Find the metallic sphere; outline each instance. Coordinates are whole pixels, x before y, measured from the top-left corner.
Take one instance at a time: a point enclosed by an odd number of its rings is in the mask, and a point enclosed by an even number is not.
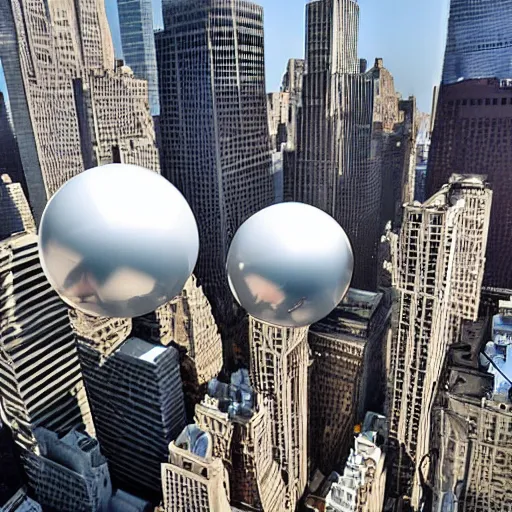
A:
[[[193,270],[198,257],[199,237],[195,218],[186,200],[176,188],[159,174],[134,165],[112,164],[87,170],[66,183],[49,201],[42,217],[39,232],[39,250],[42,267],[52,286],[67,304],[89,315],[124,318],[139,316],[151,312],[180,293]]]
[[[345,296],[351,282],[353,270],[353,255],[350,243],[344,231],[334,219],[317,208],[302,203],[282,203],[264,209],[247,220],[236,233],[228,253],[227,268],[229,284],[235,297],[242,307],[253,317],[278,326],[303,327],[320,320],[329,314]]]

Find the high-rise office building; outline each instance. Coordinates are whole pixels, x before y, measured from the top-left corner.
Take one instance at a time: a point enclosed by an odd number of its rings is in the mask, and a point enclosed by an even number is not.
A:
[[[141,107],[149,119],[146,83],[141,80],[127,86],[128,78],[118,72],[114,73],[114,52],[103,0],[63,1],[58,2],[10,0],[0,4],[0,57],[5,73],[16,137],[20,152],[30,202],[37,224],[48,199],[69,179],[97,163],[92,156],[96,156],[99,163],[124,161],[140,164],[158,170],[154,131],[140,112]],[[145,145],[154,147],[139,156],[140,148]],[[148,151],[154,153],[150,159],[145,155]]]
[[[35,428],[44,427],[60,435],[66,434],[75,427],[85,426],[92,435],[94,430],[77,352],[67,313],[67,307],[53,290],[42,270],[38,254],[37,237],[32,234],[19,234],[0,242],[0,319],[0,398],[4,412],[17,444],[24,449],[37,451],[37,441],[33,433]]]
[[[158,73],[156,61],[156,55],[153,26],[153,9],[151,0],[117,0],[123,56],[126,63],[133,71],[136,77],[145,79],[148,83],[150,112],[152,116],[159,116],[159,108]]]
[[[251,355],[251,382],[256,392],[265,402],[270,417],[271,433],[271,440],[275,458],[280,465],[285,478],[287,495],[287,510],[294,510],[295,505],[301,497],[307,484],[308,404],[308,379],[309,363],[308,328],[292,328],[280,327],[249,318],[249,339]]]
[[[414,159],[410,156],[415,150],[415,105],[414,101],[400,102],[390,72],[384,68],[382,59],[376,59],[374,67],[363,74],[357,55],[359,4],[354,0],[322,0],[309,3],[306,10],[306,70],[303,81],[302,105],[300,111],[296,162],[291,164],[296,170],[286,172],[285,180],[293,180],[294,199],[320,208],[335,218],[346,231],[356,255],[353,285],[362,289],[377,290],[379,272],[378,249],[382,233],[387,220],[396,221],[396,204],[402,204],[403,195],[411,195],[414,191]]]
[[[485,174],[493,192],[493,204],[486,258],[487,263],[484,281],[484,287],[501,288],[512,288],[512,270],[508,259],[509,245],[512,234],[512,212],[509,206],[512,189],[510,177],[512,170],[512,133],[510,127],[512,123],[512,81],[491,79],[469,80],[468,81],[442,86],[439,95],[436,121],[429,153],[427,180],[427,194],[431,194],[447,182],[452,173]]]
[[[97,433],[104,454],[108,461],[114,483],[140,492],[159,493],[161,489],[160,474],[160,464],[166,461],[168,443],[178,435],[186,422],[178,354],[174,348],[155,345],[139,338],[131,337],[122,343],[106,358],[94,339],[89,340],[89,333],[76,331],[80,357]],[[119,329],[124,332],[122,324]]]
[[[0,174],[0,240],[7,238],[14,234],[26,232],[35,232],[36,229],[33,217],[27,200],[20,183],[12,183],[9,175],[5,174]]]
[[[397,497],[408,496],[414,508],[419,506],[422,495],[419,468],[421,464],[426,475],[424,457],[430,454],[431,416],[434,398],[439,388],[442,369],[449,346],[460,341],[463,320],[477,320],[485,263],[485,253],[490,216],[492,193],[487,186],[484,178],[476,176],[465,177],[454,175],[449,183],[422,205],[414,204],[405,206],[403,226],[399,235],[391,235],[393,278],[395,300],[392,323],[393,335],[389,352],[390,368],[388,398],[390,425],[390,452],[394,458],[392,475],[388,477],[390,495]]]
[[[443,84],[454,83],[462,79],[487,78],[493,77],[500,78],[512,78],[512,63],[509,55],[512,50],[512,0],[451,0],[443,74]]]
[[[210,301],[222,335],[234,318],[233,299],[227,284],[225,265],[229,245],[239,226],[250,216],[273,202],[270,150],[266,107],[263,26],[263,11],[261,7],[247,1],[203,0],[192,2],[185,0],[164,1],[164,31],[156,34],[161,110],[160,118],[162,174],[180,189],[192,207],[200,230],[201,245],[196,275]]]
[[[114,54],[111,40],[104,37],[108,32],[108,27],[103,2],[96,0],[87,0],[76,5],[81,5],[80,13],[76,11],[75,3],[69,0],[62,3],[38,1],[13,0],[1,3],[0,12],[0,30],[2,41],[0,45],[0,57],[4,68],[15,129],[31,203],[38,222],[47,200],[66,181],[84,169],[80,147],[80,136],[75,107],[72,78],[80,76],[87,65],[113,65]],[[110,40],[110,46],[102,46]]]
[[[13,182],[22,184],[25,187],[25,183],[19,150],[17,142],[13,132],[11,116],[8,110],[4,95],[1,91],[0,94],[0,147],[3,149],[0,152],[0,175],[5,173],[9,175]]]
[[[335,169],[337,153],[334,143],[332,117],[339,108],[339,82],[347,74],[356,73],[358,69],[357,50],[359,15],[359,4],[354,0],[323,0],[308,3],[306,7],[306,50],[305,73],[303,77],[303,93],[301,117],[298,139],[298,159],[295,180],[295,199],[316,206],[334,216],[334,205],[336,194],[335,184],[337,173]],[[366,115],[362,110],[359,114],[362,118]],[[346,30],[336,30],[342,25]],[[371,109],[371,101],[366,103]],[[370,125],[369,121],[361,124]]]
[[[385,386],[385,379],[382,356],[385,336],[389,327],[390,309],[386,305],[382,294],[350,289],[340,305],[325,319],[311,326],[308,337],[313,362],[310,373],[309,394],[309,441],[310,475],[319,469],[324,475],[328,475],[334,470],[339,470],[343,461],[348,454],[352,439],[354,425],[364,417],[365,412],[380,406],[384,401],[383,390]]]

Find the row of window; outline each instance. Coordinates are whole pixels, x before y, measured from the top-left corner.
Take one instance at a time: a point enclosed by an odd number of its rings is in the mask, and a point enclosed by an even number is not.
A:
[[[512,105],[512,97],[508,98],[504,97],[502,98],[491,98],[467,99],[462,99],[452,100],[448,101],[448,106],[468,106],[466,105],[475,106],[480,106],[485,104],[487,106],[499,106]]]

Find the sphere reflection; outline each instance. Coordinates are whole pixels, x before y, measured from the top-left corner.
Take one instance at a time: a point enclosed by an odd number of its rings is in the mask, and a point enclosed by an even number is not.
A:
[[[197,225],[188,203],[174,186],[158,174],[140,167],[124,164],[111,164],[87,170],[69,181],[49,200],[43,215],[39,231],[39,249],[42,267],[52,286],[66,303],[89,315],[125,318],[147,314],[179,294],[193,270],[198,257],[199,241]]]
[[[290,327],[301,327],[309,325],[327,316],[339,303],[347,292],[353,274],[353,255],[349,240],[342,228],[334,219],[319,209],[300,203],[282,203],[264,209],[247,220],[236,233],[228,253],[227,266],[228,279],[233,294],[242,307],[253,317],[272,324]]]

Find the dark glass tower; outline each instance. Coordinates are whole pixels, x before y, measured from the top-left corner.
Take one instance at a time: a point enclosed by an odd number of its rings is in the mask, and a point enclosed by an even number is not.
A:
[[[486,78],[484,77],[512,78],[512,0],[451,0],[447,43],[445,55],[443,75],[443,83],[447,84],[456,82],[461,79]]]
[[[247,218],[273,202],[270,149],[266,107],[263,26],[263,9],[256,5],[242,0],[174,0],[164,2],[164,30],[156,36],[161,108],[160,122],[162,174],[178,187],[190,203],[196,217],[200,231],[201,245],[196,274],[211,302],[216,319],[223,333],[233,317],[233,298],[228,288],[225,265],[228,248],[237,229]]]

